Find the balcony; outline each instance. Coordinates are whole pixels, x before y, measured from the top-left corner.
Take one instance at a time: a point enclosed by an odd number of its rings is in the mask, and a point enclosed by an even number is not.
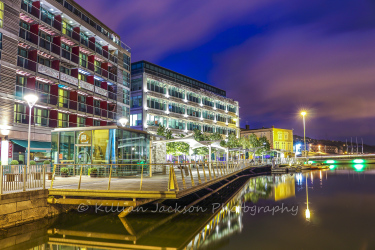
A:
[[[19,32],[19,37],[25,40],[35,44],[36,45],[38,45],[38,35],[26,30],[21,28]]]
[[[108,91],[97,86],[95,86],[95,93],[102,95],[107,97],[108,95]]]
[[[46,40],[41,37],[39,37],[39,47],[43,48],[49,51],[51,51],[51,42],[50,42]]]
[[[60,72],[56,70],[41,64],[38,64],[38,73],[44,74],[52,77],[58,79],[60,78]]]
[[[19,56],[18,55],[17,62],[17,66],[21,67],[25,69],[30,70],[34,72],[36,72],[36,62],[31,61],[23,57]]]
[[[24,1],[22,1],[21,4],[21,9],[30,14],[31,14],[36,17],[39,18],[39,16],[40,10],[35,7],[33,7],[31,3],[28,3]]]
[[[68,83],[72,85],[78,86],[78,79],[69,75],[60,72],[60,80]]]

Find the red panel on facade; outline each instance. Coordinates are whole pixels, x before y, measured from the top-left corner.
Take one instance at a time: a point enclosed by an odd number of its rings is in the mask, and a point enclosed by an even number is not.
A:
[[[94,71],[95,69],[94,70],[95,57],[94,55],[90,55],[89,57],[88,55],[88,69]]]
[[[28,65],[28,69],[34,71],[35,73],[36,69],[36,65],[38,56],[37,51],[38,50],[32,50],[28,52],[28,60],[29,58]]]
[[[70,103],[69,108],[75,110],[77,110],[77,105],[78,95],[76,91],[71,91],[70,94]]]
[[[49,126],[52,127],[57,127],[58,111],[56,110],[51,110],[49,116],[50,117],[49,120]]]
[[[102,83],[101,81],[101,88],[103,88],[103,89],[107,90],[107,86],[108,86],[107,82],[103,81]]]
[[[38,44],[38,40],[39,28],[39,24],[34,24],[30,26],[30,39],[32,43],[37,44]]]
[[[80,39],[80,27],[74,27],[73,30],[72,38],[76,40],[77,41],[81,40]]]
[[[101,109],[108,110],[107,103],[107,101],[100,101],[100,107]]]
[[[58,85],[54,84],[50,86],[50,101],[52,105],[56,105],[57,104],[58,90]]]
[[[93,114],[93,98],[92,96],[90,97],[86,97],[87,111],[89,113]]]
[[[91,84],[94,84],[94,76],[87,76],[87,82]]]
[[[93,118],[86,118],[86,126],[93,126]]]
[[[89,40],[89,48],[93,50],[94,52],[95,50],[95,37],[90,37]]]
[[[101,64],[102,70],[102,74],[104,77],[108,77],[108,63],[106,62],[107,63],[103,63]]]
[[[27,77],[27,81],[26,88],[29,89],[35,89],[35,85],[36,81],[35,77],[29,77],[28,79]]]
[[[100,126],[107,126],[107,122],[105,121],[100,121]]]
[[[77,115],[75,114],[70,114],[69,117],[69,127],[77,127]]]
[[[53,27],[60,31],[62,30],[62,19],[61,15],[56,15],[55,14],[54,19]]]
[[[56,69],[54,70],[60,71],[60,61],[59,60],[55,60],[53,61],[52,62],[52,66],[51,64],[52,67],[50,68]]]
[[[55,36],[57,37],[53,37],[52,44],[52,52],[58,55],[60,55],[61,41],[61,37],[59,36]]]
[[[71,76],[77,78],[78,78],[78,69],[71,69]]]
[[[40,8],[40,1],[36,1],[32,3],[32,5],[31,14],[38,18],[39,18]]]
[[[78,64],[79,62],[79,46],[75,47],[72,47],[72,54],[71,59],[74,63]]]

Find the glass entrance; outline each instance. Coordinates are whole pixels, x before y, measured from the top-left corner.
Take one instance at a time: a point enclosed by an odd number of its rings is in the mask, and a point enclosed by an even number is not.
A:
[[[91,145],[76,145],[76,163],[79,164],[91,164]]]

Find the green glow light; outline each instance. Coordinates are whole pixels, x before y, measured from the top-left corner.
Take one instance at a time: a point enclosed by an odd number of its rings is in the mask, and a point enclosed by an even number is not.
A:
[[[363,171],[364,165],[362,164],[357,164],[355,165],[354,166],[355,170],[358,171]]]
[[[336,166],[335,165],[331,165],[329,166],[330,170],[334,170]]]
[[[362,159],[357,159],[353,160],[353,163],[360,164],[360,163],[364,163],[364,160]]]
[[[326,163],[330,164],[335,163],[335,160],[328,160],[324,163]]]

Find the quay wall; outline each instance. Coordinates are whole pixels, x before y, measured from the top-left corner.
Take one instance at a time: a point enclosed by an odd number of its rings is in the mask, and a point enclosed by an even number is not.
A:
[[[38,220],[44,218],[50,218],[62,213],[69,211],[73,206],[65,206],[49,204],[47,203],[48,193],[48,189],[44,190],[36,190],[14,193],[0,195],[0,229],[2,229],[21,225],[22,224]]]

